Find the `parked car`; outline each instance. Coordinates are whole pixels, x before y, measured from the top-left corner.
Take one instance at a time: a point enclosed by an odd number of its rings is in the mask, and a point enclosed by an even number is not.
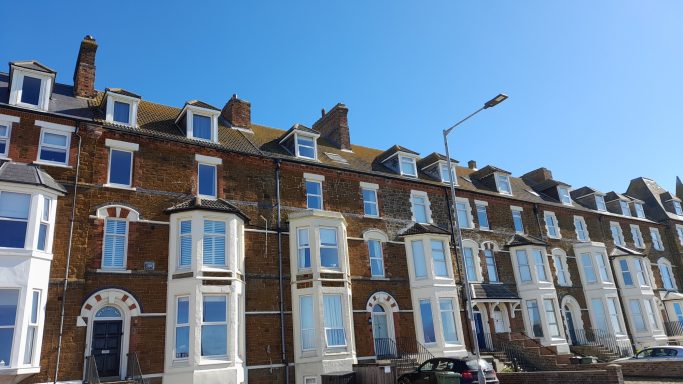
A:
[[[683,361],[683,346],[656,346],[643,349],[631,357],[614,360],[615,363],[624,363],[642,361],[662,361],[679,360]]]
[[[491,364],[481,358],[478,362],[475,357],[461,359],[455,358],[435,358],[428,360],[418,367],[415,371],[404,374],[399,377],[398,384],[418,384],[437,383],[436,376],[438,372],[453,372],[461,374],[460,384],[465,384],[476,383],[480,363],[482,367],[486,378],[486,383],[495,384],[499,383],[495,372]]]

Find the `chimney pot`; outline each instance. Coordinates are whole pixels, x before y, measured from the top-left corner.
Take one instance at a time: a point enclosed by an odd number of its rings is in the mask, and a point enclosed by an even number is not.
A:
[[[326,113],[326,112],[325,108],[322,108],[321,111],[321,117],[324,117]]]
[[[226,103],[221,112],[221,116],[228,121],[234,126],[238,127],[247,128],[251,125],[251,108],[249,101],[238,99],[237,94],[233,94],[230,100]]]
[[[95,79],[95,57],[98,46],[95,40],[91,35],[86,35],[82,41],[80,46],[78,55],[73,79],[74,81],[74,95],[80,97],[93,98],[96,94],[94,87]]]
[[[478,169],[477,168],[477,164],[475,160],[472,160],[468,161],[468,168],[474,170]]]

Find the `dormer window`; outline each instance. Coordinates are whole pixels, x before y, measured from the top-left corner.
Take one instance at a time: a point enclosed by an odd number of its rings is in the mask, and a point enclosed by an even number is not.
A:
[[[634,205],[635,210],[637,218],[645,218],[645,215],[643,205],[642,203],[635,202]]]
[[[218,143],[218,117],[221,111],[201,101],[189,101],[184,107],[176,121],[186,132],[188,138]]]
[[[623,215],[626,216],[631,217],[631,213],[630,208],[627,201],[620,200],[619,202],[621,209]]]
[[[34,61],[28,62],[18,62],[10,64],[12,74],[11,83],[10,96],[9,100],[10,104],[36,109],[44,110],[48,110],[51,93],[56,73],[50,69]]]
[[[315,160],[317,157],[316,141],[315,137],[303,135],[295,132],[296,153],[296,157],[311,159]]]
[[[673,203],[674,208],[676,215],[683,216],[683,210],[681,206],[681,202],[679,201],[674,200]]]
[[[118,88],[114,89],[107,88],[106,93],[106,121],[112,123],[136,127],[137,125],[137,110],[140,97],[136,95]]]
[[[595,199],[596,205],[598,211],[604,212],[608,209],[606,209],[606,204],[604,198],[604,196],[600,195],[595,195]]]
[[[571,197],[570,196],[569,189],[565,187],[558,187],[558,192],[559,198],[562,204],[567,205],[572,205]]]
[[[448,170],[448,166],[447,162],[440,162],[439,167],[439,172],[441,179],[442,183],[450,183],[451,177],[453,177],[454,182],[457,186],[457,178],[456,174],[455,169],[456,168],[452,167],[450,173]]]
[[[495,173],[495,177],[497,188],[499,193],[508,195],[512,195],[511,187],[509,177],[508,175],[504,174],[497,173],[496,175]]]
[[[417,177],[416,165],[415,158],[403,155],[399,155],[399,159],[400,173],[405,176]]]

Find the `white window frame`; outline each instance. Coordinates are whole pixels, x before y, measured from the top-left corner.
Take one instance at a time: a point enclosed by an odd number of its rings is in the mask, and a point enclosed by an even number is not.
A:
[[[399,171],[402,176],[406,176],[410,177],[417,178],[418,174],[416,162],[416,158],[413,156],[408,156],[404,154],[399,154],[398,157],[398,161]],[[412,168],[413,166],[414,173],[409,173],[404,170],[403,161],[404,163],[404,161],[412,163]]]
[[[520,234],[524,234],[525,232],[524,227],[523,212],[523,208],[514,206],[511,206],[511,212],[513,224],[513,228],[515,229],[515,233]],[[518,231],[515,224],[515,214],[518,214],[519,216],[522,231]]]
[[[660,258],[657,263],[661,278],[662,282],[663,288],[668,291],[677,291],[677,284],[673,272],[671,264],[668,260],[664,258]]]
[[[674,208],[675,214],[679,216],[683,216],[683,209],[681,206],[681,202],[676,200],[674,200],[672,201]]]
[[[20,218],[0,217],[0,221],[19,222],[26,223],[26,229],[24,232],[24,243],[21,247],[13,248],[16,249],[23,249],[27,248],[27,241],[29,237],[29,230],[31,230],[29,226],[29,222],[31,221],[33,209],[32,205],[32,201],[33,197],[30,193],[18,192],[10,190],[0,190],[0,196],[4,193],[17,194],[25,196],[23,197],[28,197],[28,203],[27,218]]]
[[[594,257],[596,264],[597,276],[600,282],[605,283],[612,283],[611,276],[609,266],[609,261],[606,255],[601,252],[595,252]]]
[[[517,271],[518,277],[519,275],[519,280],[521,284],[529,284],[534,282],[534,274],[532,271],[532,266],[531,262],[529,258],[529,251],[526,249],[517,249],[515,252],[515,256]],[[527,281],[523,277],[522,270],[522,266],[526,270],[528,270],[528,275],[529,277]],[[524,254],[525,264],[520,263],[520,254]]]
[[[603,195],[599,195],[595,194],[596,209],[601,212],[606,212],[607,210],[606,203]]]
[[[345,348],[348,344],[348,336],[345,327],[344,315],[345,309],[344,297],[340,294],[323,294],[323,333],[324,331],[325,344],[327,348]],[[335,328],[325,326],[324,321],[325,316],[324,311],[325,311],[324,298],[327,297],[331,297],[333,296],[339,297],[340,303],[340,310],[339,317],[340,315],[341,328]],[[344,344],[336,345],[330,345],[328,338],[327,330],[338,330],[340,329],[344,332]]]
[[[191,268],[193,259],[193,249],[195,248],[193,244],[193,226],[191,218],[186,218],[178,220],[178,245],[177,268],[180,269],[187,269]],[[182,265],[182,242],[184,238],[189,238],[190,242],[190,263],[186,265]],[[182,222],[190,222],[190,233],[182,233]]]
[[[366,241],[368,249],[368,253],[370,265],[371,278],[384,278],[386,273],[383,254],[384,252],[383,248],[383,243],[380,239],[372,238]],[[381,267],[381,274],[373,274],[372,265],[373,259],[378,260]],[[379,247],[379,255],[375,255],[373,258],[372,245],[373,241],[377,243]]]
[[[623,200],[619,200],[620,209],[623,216],[632,217],[632,216],[628,202]]]
[[[619,312],[619,305],[616,297],[606,297],[607,305],[607,314],[610,318],[610,321],[612,325],[613,330],[615,334],[623,334],[623,327],[620,319]]]
[[[410,200],[411,205],[412,221],[417,222],[415,212],[416,212],[414,198],[424,198],[424,203],[425,211],[427,222],[425,222],[430,224],[433,223],[432,216],[431,206],[427,192],[412,190]]]
[[[363,208],[364,216],[367,217],[377,218],[380,216],[378,200],[378,192],[379,186],[376,184],[361,182],[360,184],[361,192],[361,196],[363,203]],[[364,192],[371,192],[374,196],[374,202],[365,200]],[[374,205],[376,214],[369,214],[366,209],[366,204]]]
[[[630,269],[630,266],[629,259],[620,259],[619,264],[621,272],[621,277],[622,281],[626,287],[631,287],[635,286],[635,282],[637,281],[637,276],[635,281],[634,276]],[[627,284],[625,277],[627,275],[628,275],[631,282],[631,284]],[[623,269],[625,265],[626,269]]]
[[[652,240],[652,244],[653,248],[659,251],[663,251],[665,249],[664,248],[661,236],[659,232],[659,229],[657,228],[650,227],[650,233]]]
[[[294,139],[295,155],[296,157],[305,159],[314,160],[318,160],[317,147],[317,135],[309,135],[298,132],[295,132],[293,139]],[[314,156],[310,157],[302,155],[299,149],[300,146],[299,141],[299,137],[311,140],[313,143],[312,148]],[[301,144],[301,146],[306,147],[311,147],[306,145]]]
[[[512,189],[510,180],[509,175],[504,174],[496,172],[495,174],[494,172],[494,178],[497,190],[500,194],[507,195],[513,195],[512,193]],[[502,184],[508,186],[507,190],[502,188]],[[502,180],[504,182],[501,182],[501,178]]]
[[[645,312],[651,327],[651,329],[656,330],[660,330],[659,323],[657,320],[657,316],[655,314],[655,310],[656,306],[653,303],[652,299],[645,299],[643,300]]]
[[[173,361],[183,361],[189,359],[192,334],[190,331],[190,317],[192,312],[190,306],[190,298],[188,295],[176,296],[175,305],[175,319],[173,353]],[[177,354],[177,330],[180,328],[188,328],[188,357],[178,357]],[[179,313],[180,301],[184,299],[188,301],[188,314],[187,323],[179,323]]]
[[[534,248],[530,250],[533,261],[534,266],[533,273],[535,276],[537,282],[552,282],[547,266],[547,255],[544,249]],[[542,280],[540,277],[539,271],[542,271],[544,277]],[[540,258],[536,257],[540,255]]]
[[[645,248],[644,238],[643,237],[639,226],[635,224],[631,224],[630,226],[632,238],[633,238],[634,246],[637,248]]]
[[[677,224],[675,225],[680,245],[682,245],[683,247],[683,225]]]
[[[106,109],[105,120],[110,123],[122,125],[132,127],[137,127],[137,114],[139,99],[134,97],[108,92],[107,95]],[[116,121],[114,119],[115,102],[124,103],[129,105],[129,123],[125,123]]]
[[[437,301],[439,308],[439,319],[441,323],[442,332],[445,344],[452,345],[459,344],[459,338],[457,325],[458,323],[458,319],[456,309],[456,299],[449,297],[440,297]],[[446,340],[445,332],[445,328],[446,322],[443,320],[447,317],[451,318],[454,330],[455,340]],[[449,309],[442,309],[441,305],[442,302],[450,304],[451,308]]]
[[[338,227],[321,226],[318,230],[319,235],[318,238],[318,261],[321,269],[334,270],[341,270],[342,266],[342,258],[340,254],[340,238],[339,234]],[[330,267],[322,265],[322,249],[336,249],[338,267]],[[333,246],[323,245],[322,241],[322,236],[321,234],[322,230],[329,230],[335,232],[335,245]]]
[[[483,201],[475,200],[475,204],[477,216],[477,221],[479,225],[479,230],[486,230],[486,231],[490,230],[490,221],[488,215],[488,202]],[[486,218],[486,225],[482,225],[481,214]]]
[[[471,207],[468,199],[464,198],[460,198],[456,197],[455,203],[456,207],[456,215],[459,227],[465,229],[473,229],[474,227]],[[460,222],[459,215],[460,211],[464,213],[467,221],[464,225]]]
[[[41,213],[38,231],[36,238],[36,249],[40,251],[47,252],[51,251],[50,236],[51,212],[52,208],[53,200],[46,196],[42,196],[42,203],[40,206]],[[40,228],[45,226],[45,230],[44,249],[40,249],[39,245],[40,239]]]
[[[649,275],[649,271],[648,271],[646,262],[641,258],[635,258],[634,261],[635,269],[636,281],[639,287],[651,287]]]
[[[102,254],[101,263],[101,270],[106,271],[112,270],[117,271],[126,270],[127,266],[127,257],[129,234],[129,224],[130,224],[128,220],[115,217],[106,217],[103,222],[104,227],[103,228]],[[124,242],[123,257],[122,266],[109,266],[105,265],[105,257],[104,259],[106,244],[107,233],[106,231],[107,221],[125,222],[125,235],[113,234],[108,235],[113,237],[117,238],[124,237]]]
[[[0,288],[0,292],[4,291],[9,292],[15,291],[17,295],[17,300],[15,303],[15,317],[12,325],[0,325],[0,329],[13,329],[12,345],[10,347],[10,357],[8,362],[5,362],[7,366],[0,367],[0,369],[3,369],[12,367],[12,361],[16,353],[19,353],[14,346],[19,345],[17,341],[21,336],[21,329],[20,324],[16,324],[20,314],[21,290],[17,288],[9,287]]]
[[[586,242],[590,241],[590,238],[587,226],[583,216],[574,215],[574,221],[575,231],[577,236],[577,240],[581,241]]]
[[[629,312],[633,320],[633,326],[637,334],[638,333],[647,332],[648,329],[644,313],[643,314],[643,309],[641,305],[640,300],[636,299],[629,299]],[[638,328],[638,323],[636,320],[637,316],[641,320],[643,328],[641,329]],[[634,309],[637,309],[637,312],[634,312]]]
[[[560,329],[560,325],[555,306],[555,299],[549,298],[543,298],[543,303],[546,320],[548,331],[548,336],[551,338],[559,338],[563,336]],[[554,329],[557,332],[553,332]]]
[[[618,222],[612,221],[610,223],[610,231],[615,245],[623,246],[625,245],[625,241],[622,229],[621,230],[621,226]],[[614,229],[618,230],[617,231],[616,235],[619,237],[615,237],[615,233]]]
[[[570,286],[572,285],[567,263],[567,256],[562,252],[555,250],[552,253],[553,262],[555,266],[556,272],[557,281],[559,286]]]
[[[454,185],[458,185],[455,165],[451,165],[451,171],[449,174],[448,169],[448,165],[446,161],[439,161],[438,166],[439,176],[441,180],[442,183],[448,184],[450,183],[450,179],[446,178],[444,178],[444,174],[448,174],[449,176],[453,178]]]
[[[311,241],[310,231],[310,227],[301,227],[297,229],[297,235],[296,239],[297,243],[297,267],[298,271],[307,271],[312,269],[312,261],[313,257],[312,252],[310,241]],[[304,256],[306,248],[308,251],[308,266],[302,265],[303,261],[305,261],[301,258],[303,250]],[[302,243],[302,233],[306,233],[306,243]]]
[[[185,109],[187,133],[188,138],[201,141],[218,143],[218,116],[220,115],[220,111],[188,105],[186,105]],[[194,114],[210,118],[211,124],[211,138],[207,139],[194,136],[193,118]]]
[[[202,249],[204,245],[204,242],[207,237],[212,238],[217,238],[224,237],[224,264],[217,264],[213,259],[214,263],[206,263],[205,261],[206,255],[202,253],[201,263],[203,267],[224,269],[229,268],[230,240],[230,222],[222,218],[213,216],[204,216],[201,220],[201,227]],[[225,226],[225,234],[213,233],[207,233],[205,230],[206,221],[217,222],[222,222]]]
[[[36,120],[34,125],[41,127],[40,139],[37,160],[33,163],[59,166],[68,166],[69,164],[71,137],[75,131],[75,127]],[[52,147],[65,150],[65,162],[60,162],[41,159],[41,155],[44,144],[43,145],[44,133],[49,133],[66,137],[66,143],[64,148],[47,144],[47,147]]]
[[[49,102],[51,97],[52,89],[55,77],[54,73],[47,73],[19,67],[13,66],[9,102],[9,104],[32,109],[47,111],[49,108]],[[24,76],[36,78],[41,81],[40,91],[38,105],[29,104],[21,101],[23,89]]]
[[[306,205],[307,209],[324,210],[325,205],[324,202],[324,198],[323,183],[326,177],[319,175],[304,173],[304,180],[305,178],[304,184],[306,199]],[[308,199],[309,195],[313,197],[319,197],[320,201],[320,208],[310,207],[309,204]],[[309,193],[308,188],[308,183],[315,183],[319,185],[320,193],[319,195],[311,193]]]
[[[585,252],[578,255],[581,262],[584,279],[586,284],[595,284],[599,282],[598,272],[591,253],[592,252]],[[593,279],[588,280],[590,275]]]
[[[558,222],[554,212],[544,211],[544,224],[545,222],[547,237],[555,239],[560,239],[562,238]],[[551,227],[548,222],[549,218],[552,225],[552,228],[556,231],[556,235],[551,235]]]
[[[12,125],[14,123],[20,123],[20,118],[15,116],[0,114],[0,125],[7,127],[7,132],[6,136],[0,137],[0,140],[5,142],[5,151],[0,153],[0,159],[5,159],[9,158],[9,150],[11,141]]]
[[[464,271],[467,276],[469,282],[483,282],[483,277],[481,272],[478,248],[468,246],[464,246],[463,250],[463,254],[465,271]],[[474,275],[475,276],[470,276],[470,269]],[[468,250],[472,255],[466,255]],[[469,264],[470,259],[472,264]]]
[[[109,148],[108,170],[106,187],[115,187],[127,189],[132,189],[133,181],[133,172],[135,157],[135,152],[139,150],[139,144],[109,139],[105,139],[105,146]],[[131,158],[129,176],[130,183],[128,185],[124,184],[113,183],[111,180],[112,161],[112,151],[126,152],[129,153]]]
[[[228,360],[230,355],[230,345],[229,341],[231,336],[230,333],[230,296],[226,294],[202,294],[201,298],[202,300],[202,314],[200,322],[200,349],[201,347],[201,334],[204,326],[224,325],[226,328],[226,338],[225,342],[226,348],[226,355],[201,355],[201,359],[208,360]],[[225,297],[225,321],[213,322],[205,322],[204,319],[203,307],[204,299],[208,297]]]
[[[572,200],[570,194],[569,188],[567,187],[558,186],[557,189],[560,202],[564,205],[572,206]]]
[[[31,291],[30,302],[30,312],[28,318],[27,330],[25,346],[23,362],[24,365],[34,365],[35,358],[36,344],[38,340],[38,332],[39,322],[41,317],[42,299],[41,291],[35,289]],[[35,319],[34,315],[35,312]]]
[[[304,352],[308,351],[315,350],[317,346],[316,343],[315,324],[315,320],[311,321],[312,325],[312,328],[304,328],[303,321],[305,318],[303,311],[303,307],[302,303],[304,298],[308,298],[311,302],[310,315],[314,320],[314,308],[313,295],[303,295],[299,296],[299,304],[300,320],[299,320],[301,344],[301,351]],[[311,332],[311,340],[313,345],[306,347],[305,342],[304,334],[307,332]]]
[[[487,277],[489,283],[500,283],[500,277],[497,270],[497,264],[495,258],[495,251],[493,247],[488,248],[484,247],[482,251],[487,269]],[[491,279],[492,271],[495,279]]]
[[[218,166],[222,164],[222,159],[217,157],[203,156],[205,155],[195,154],[195,160],[197,163],[197,195],[200,197],[210,199],[216,199],[218,195],[218,180],[219,176],[218,171]],[[199,193],[200,181],[200,176],[199,169],[201,165],[215,168],[214,169],[214,178],[213,182],[214,186],[214,195],[203,195]]]
[[[644,209],[643,204],[638,202],[634,202],[634,209],[638,218],[646,218],[644,211]]]

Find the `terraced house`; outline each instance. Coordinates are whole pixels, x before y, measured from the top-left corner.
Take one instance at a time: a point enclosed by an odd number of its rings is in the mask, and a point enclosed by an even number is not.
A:
[[[171,383],[212,382],[320,384],[323,373],[350,370],[355,363],[397,358],[409,354],[460,356],[472,351],[461,278],[468,275],[473,295],[475,329],[480,347],[487,352],[513,353],[522,346],[539,345],[561,363],[573,352],[594,352],[606,359],[648,345],[679,342],[683,337],[683,295],[680,291],[683,244],[682,185],[672,194],[648,178],[635,178],[623,193],[567,185],[543,167],[517,177],[493,165],[478,167],[474,161],[448,169],[444,155],[434,153],[423,156],[399,144],[384,150],[351,144],[346,105],[337,104],[309,126],[297,123],[285,131],[252,123],[250,103],[232,95],[221,109],[196,99],[177,106],[160,105],[121,88],[94,89],[96,41],[88,36],[80,44],[72,86],[56,82],[56,72],[36,61],[14,61],[0,78],[0,383],[142,379]],[[455,248],[452,226],[457,221],[465,238],[462,249]],[[457,196],[452,213],[448,185],[450,178],[457,182]]]

